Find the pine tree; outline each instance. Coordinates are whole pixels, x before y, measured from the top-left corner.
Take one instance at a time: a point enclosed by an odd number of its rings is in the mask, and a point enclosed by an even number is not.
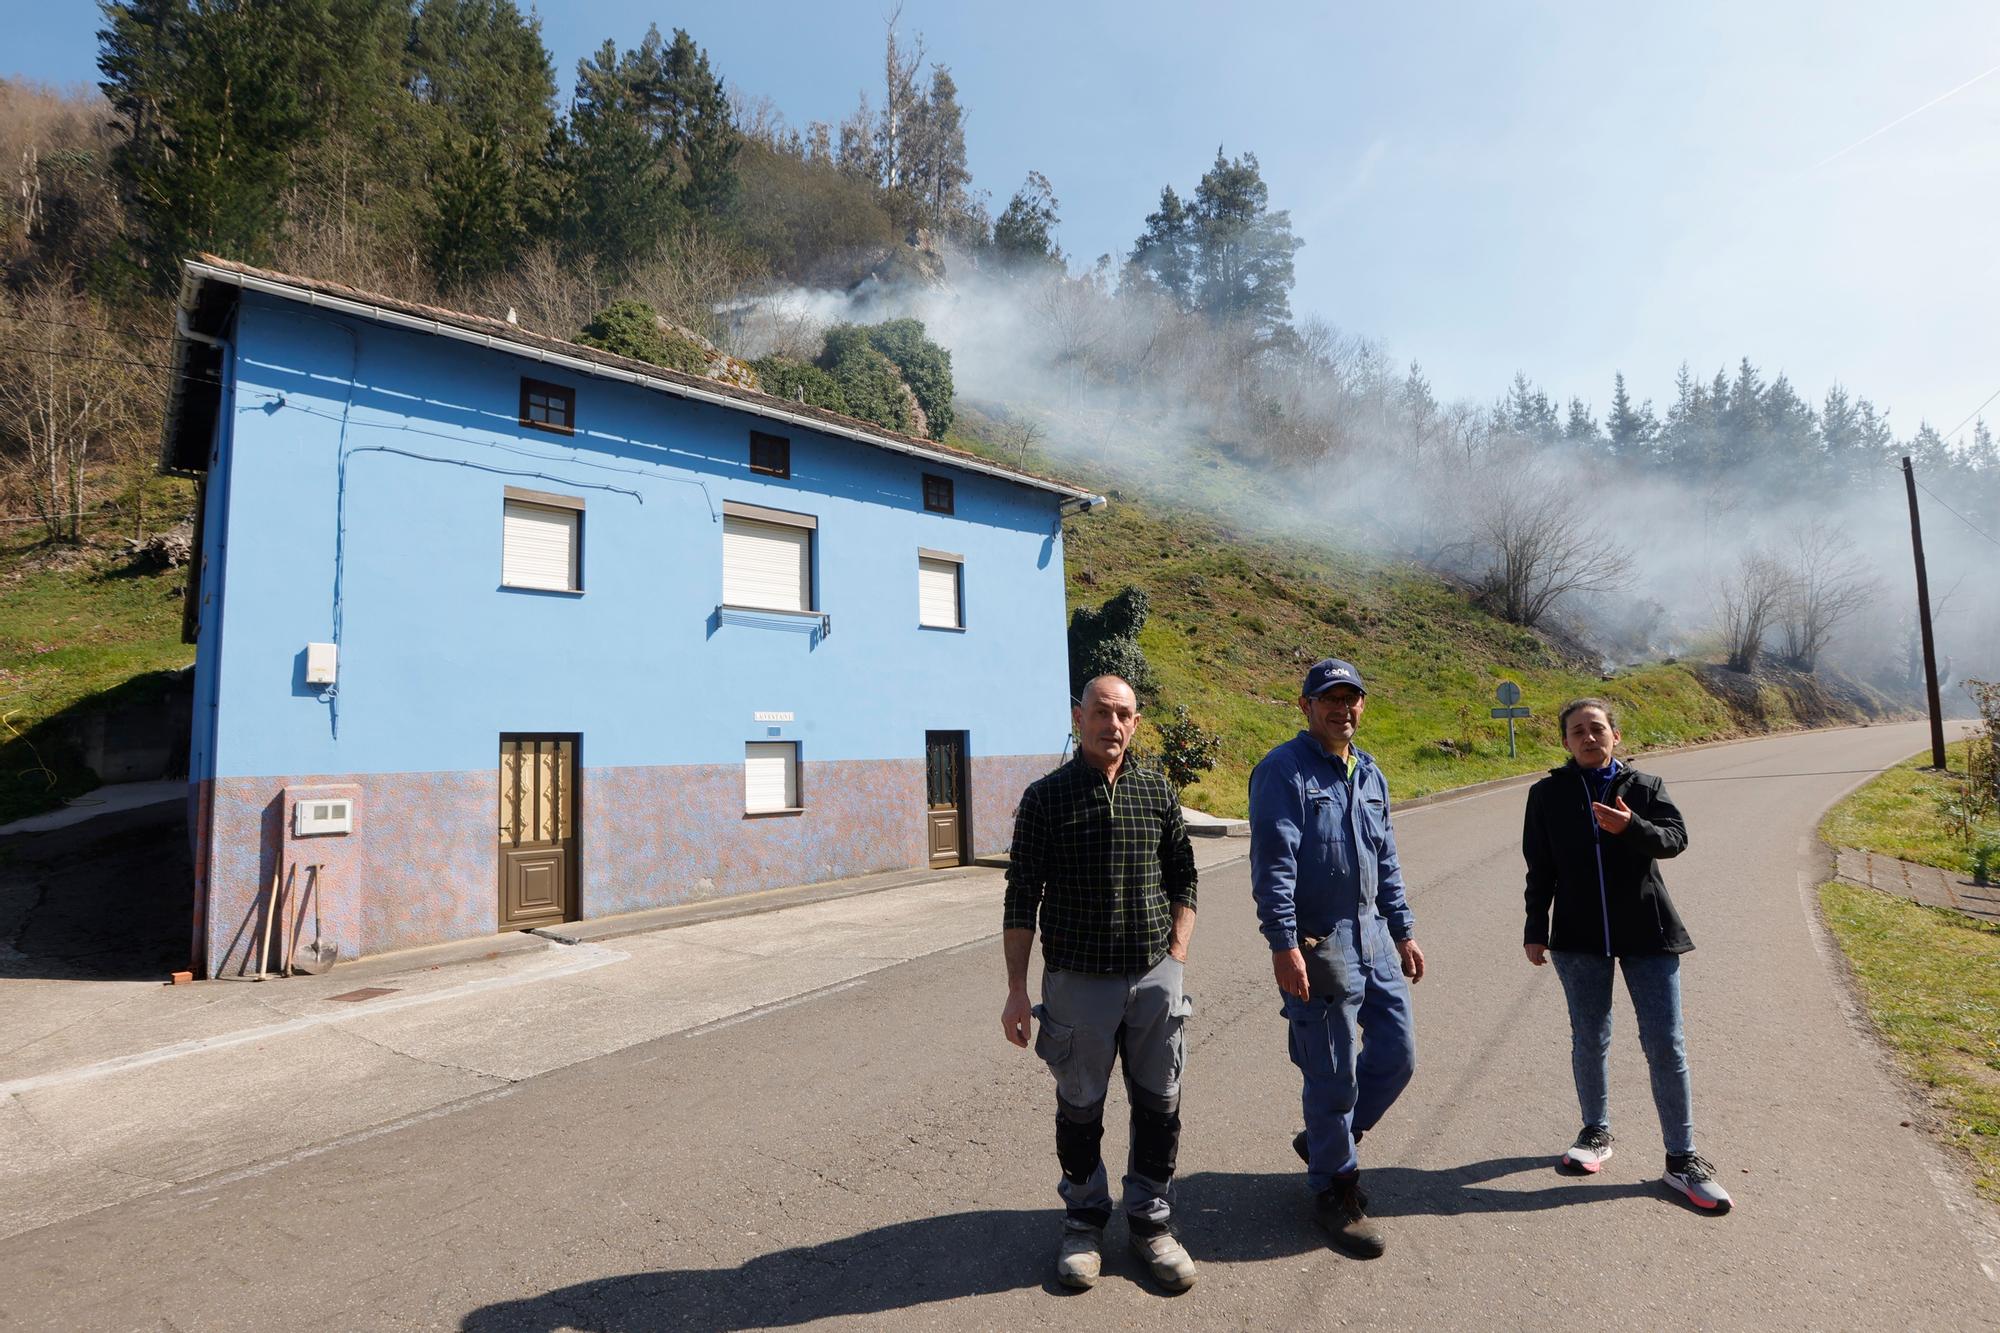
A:
[[[1588,406],[1579,398],[1573,396],[1569,401],[1562,435],[1565,442],[1581,448],[1598,449],[1604,445],[1604,438]]]
[[[1162,188],[1159,209],[1146,218],[1146,229],[1135,243],[1127,262],[1127,272],[1139,285],[1150,285],[1168,297],[1182,311],[1194,310],[1196,251],[1193,214],[1170,185]]]
[[[722,219],[734,205],[740,188],[735,165],[741,147],[740,138],[732,123],[731,110],[723,79],[713,71],[707,56],[684,30],[676,29],[656,80],[647,90],[659,133],[677,156],[682,167],[681,206],[694,217]]]
[[[1554,404],[1545,391],[1533,385],[1523,372],[1517,372],[1500,407],[1500,416],[1504,426],[1520,439],[1543,443],[1555,442],[1562,434]]]
[[[591,58],[579,62],[575,93],[557,168],[564,178],[565,211],[560,223],[560,237],[572,262],[591,255],[615,273],[628,273],[657,254],[664,237],[678,217],[675,167],[668,145],[658,138],[641,87],[653,69],[643,49],[620,58],[615,43],[607,39]],[[657,29],[648,33],[657,48]]]
[[[421,158],[421,191],[412,191],[420,248],[436,280],[448,289],[509,269],[546,224],[553,207],[544,154],[553,125],[554,73],[535,18],[525,18],[510,0],[425,0],[413,21],[408,46],[409,133]]]
[[[1636,410],[1632,406],[1624,375],[1620,372],[1614,375],[1614,392],[1611,409],[1606,418],[1605,429],[1609,448],[1613,456],[1624,462],[1642,464],[1654,462],[1659,428],[1649,400]]]
[[[1288,212],[1268,209],[1268,193],[1254,152],[1229,160],[1219,146],[1214,163],[1198,184],[1193,208],[1196,249],[1195,293],[1197,305],[1214,323],[1246,329],[1257,344],[1268,346],[1290,331],[1289,291],[1294,281],[1294,253],[1303,243],[1292,235]]]
[[[947,66],[934,66],[928,95],[919,103],[916,129],[913,136],[911,182],[929,226],[936,231],[949,231],[948,222],[962,219],[967,213],[966,187],[972,178],[967,165],[963,112],[958,103],[956,84]]]
[[[112,166],[138,232],[133,249],[139,266],[162,291],[178,282],[177,261],[200,249],[248,260],[265,259],[282,228],[284,192],[329,141],[364,142],[379,126],[395,89],[393,58],[402,6],[390,0],[299,0],[285,6],[236,0],[191,6],[171,0],[132,0],[105,5],[99,60],[101,84],[125,134]]]
[[[1064,260],[1055,240],[1055,231],[1059,224],[1059,205],[1048,178],[1038,171],[1030,171],[1021,189],[1016,192],[994,225],[992,247],[1000,262],[1009,267],[1062,267]]]

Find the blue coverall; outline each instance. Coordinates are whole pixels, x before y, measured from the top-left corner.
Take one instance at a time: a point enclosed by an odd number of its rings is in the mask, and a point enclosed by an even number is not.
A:
[[[1307,939],[1320,940],[1314,971],[1333,978],[1332,993],[1282,997],[1291,1058],[1303,1076],[1302,1099],[1309,1154],[1308,1184],[1317,1193],[1358,1168],[1354,1136],[1376,1124],[1415,1073],[1415,1048],[1409,990],[1395,943],[1412,938],[1413,924],[1394,843],[1386,781],[1370,756],[1354,748],[1345,762],[1303,732],[1271,751],[1253,772],[1250,783],[1252,888],[1263,932],[1274,952],[1304,947]]]

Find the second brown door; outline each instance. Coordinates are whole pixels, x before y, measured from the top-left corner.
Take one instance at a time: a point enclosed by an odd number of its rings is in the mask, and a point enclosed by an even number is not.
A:
[[[966,765],[964,732],[926,732],[929,865],[934,868],[961,864],[965,858]]]

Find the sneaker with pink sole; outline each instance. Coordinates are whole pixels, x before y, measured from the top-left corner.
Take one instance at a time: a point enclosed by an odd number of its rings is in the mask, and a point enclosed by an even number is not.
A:
[[[1604,1163],[1614,1155],[1613,1137],[1606,1126],[1585,1125],[1580,1131],[1575,1141],[1562,1155],[1559,1165],[1565,1170],[1577,1173],[1592,1174],[1598,1173]]]

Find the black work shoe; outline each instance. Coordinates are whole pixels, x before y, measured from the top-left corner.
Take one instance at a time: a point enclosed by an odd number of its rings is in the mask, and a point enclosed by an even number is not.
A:
[[[1306,1131],[1300,1130],[1292,1140],[1293,1149],[1303,1163],[1310,1165],[1309,1149]],[[1367,1208],[1369,1203],[1368,1196],[1357,1187],[1356,1193],[1363,1211]],[[1354,1133],[1354,1140],[1358,1146],[1365,1130]]]
[[[1356,1177],[1336,1178],[1333,1185],[1316,1196],[1314,1205],[1316,1221],[1334,1245],[1354,1258],[1368,1259],[1381,1256],[1386,1251],[1386,1241],[1379,1228],[1367,1217],[1365,1200],[1360,1191]]]

